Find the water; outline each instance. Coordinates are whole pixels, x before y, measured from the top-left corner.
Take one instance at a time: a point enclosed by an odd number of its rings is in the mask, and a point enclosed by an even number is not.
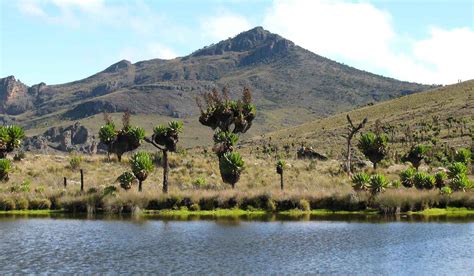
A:
[[[398,220],[362,217],[343,218],[330,216],[292,221],[273,221],[267,218],[262,220],[230,219],[208,220],[167,220],[157,219],[109,218],[91,219],[65,217],[31,218],[2,216],[0,220],[0,274],[13,273],[87,273],[127,274],[133,273],[184,274],[296,274],[312,273],[316,274],[429,275],[472,275],[474,270],[474,224],[472,219],[461,219],[438,218],[428,223],[414,217]]]

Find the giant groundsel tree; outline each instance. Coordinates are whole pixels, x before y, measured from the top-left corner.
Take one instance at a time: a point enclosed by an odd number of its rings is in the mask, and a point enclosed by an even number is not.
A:
[[[248,131],[252,125],[252,123],[256,115],[256,108],[252,101],[252,96],[249,88],[244,88],[241,100],[231,100],[225,87],[220,94],[215,88],[210,92],[202,94],[202,97],[197,99],[197,103],[201,113],[199,119],[200,123],[215,130],[214,139],[215,144],[213,149],[218,157],[220,171],[223,182],[229,184],[234,188],[240,177],[240,174],[244,168],[244,162],[239,154],[234,151],[239,135]]]

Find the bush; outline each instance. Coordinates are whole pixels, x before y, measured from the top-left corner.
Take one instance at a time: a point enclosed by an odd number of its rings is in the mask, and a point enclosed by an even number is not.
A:
[[[207,183],[206,184],[206,179],[204,177],[200,176],[196,178],[192,183],[193,187],[196,189],[201,189],[206,187]]]
[[[384,134],[376,134],[372,132],[364,133],[360,138],[357,146],[362,153],[373,163],[375,170],[379,162],[384,159],[387,153],[388,137]]]
[[[457,150],[454,156],[454,160],[455,162],[459,162],[464,164],[468,167],[471,162],[472,154],[470,150],[468,149],[462,148]]]
[[[15,201],[13,199],[9,198],[0,198],[0,210],[5,211],[15,210],[16,206]]]
[[[29,208],[32,210],[43,210],[50,209],[51,207],[51,203],[49,199],[43,198],[35,198],[29,201]]]
[[[400,179],[402,183],[403,186],[409,188],[414,186],[414,176],[416,172],[417,171],[413,168],[408,168],[400,173]]]
[[[397,189],[401,188],[402,184],[401,184],[400,180],[395,180],[391,182],[390,185],[392,187],[396,189]]]
[[[25,198],[19,197],[21,198],[16,198],[15,203],[17,211],[18,210],[27,210],[29,206],[29,203],[27,199]]]
[[[304,199],[300,199],[298,203],[298,209],[299,209],[303,211],[309,211],[311,210],[310,205],[308,201]]]
[[[418,189],[430,189],[434,188],[435,184],[435,178],[424,172],[418,172],[414,174],[413,178],[414,186]]]
[[[455,162],[448,167],[449,172],[448,173],[449,178],[453,178],[458,175],[465,175],[467,172],[467,168],[465,164],[460,162]]]
[[[352,185],[354,189],[359,191],[362,190],[368,190],[370,187],[370,176],[367,174],[363,172],[361,172],[354,175],[353,174],[352,181],[353,185]]]
[[[189,208],[190,211],[200,211],[200,207],[199,204],[195,203],[193,203]]]
[[[19,151],[14,155],[13,160],[16,161],[20,161],[26,158],[26,153],[22,150]]]
[[[452,194],[452,192],[453,192],[451,188],[447,186],[445,186],[441,188],[440,191],[441,194],[448,195]]]
[[[473,186],[473,182],[469,181],[468,176],[467,178],[466,174],[458,174],[451,179],[450,186],[454,191],[465,191],[471,189]]]
[[[70,167],[72,170],[76,170],[80,168],[81,166],[82,160],[81,156],[75,155],[71,156],[70,155],[69,162]]]
[[[435,180],[435,184],[438,189],[445,187],[447,178],[447,174],[443,171],[438,171],[440,172],[436,172],[434,176]]]
[[[8,181],[9,177],[9,174],[11,170],[11,164],[10,160],[6,159],[0,159],[0,181]]]
[[[371,176],[370,181],[371,190],[372,194],[376,194],[382,192],[388,187],[388,183],[384,175],[378,174],[376,174]]]
[[[136,179],[133,173],[127,171],[127,172],[122,173],[117,179],[121,185],[119,186],[125,190],[127,190],[131,189],[133,183]]]
[[[117,188],[114,186],[108,186],[104,188],[103,194],[104,196],[111,195],[115,195],[117,191]]]

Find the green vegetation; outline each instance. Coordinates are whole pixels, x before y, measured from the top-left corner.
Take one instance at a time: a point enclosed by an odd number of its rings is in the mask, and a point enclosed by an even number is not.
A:
[[[20,127],[12,125],[8,126],[0,126],[0,158],[5,159],[7,156],[7,154],[12,152],[20,146],[25,136],[24,130]]]
[[[121,188],[125,189],[123,190],[127,190],[131,189],[133,182],[136,178],[134,174],[130,172],[127,171],[127,172],[122,173],[118,178],[117,180],[119,181]]]
[[[172,121],[168,123],[168,126],[160,125],[155,127],[153,136],[149,139],[144,140],[148,142],[157,148],[162,151],[162,164],[164,172],[163,175],[163,184],[162,188],[164,194],[168,192],[168,179],[169,171],[168,152],[176,152],[177,148],[177,144],[179,139],[179,134],[183,131],[183,126],[182,122],[178,121]]]
[[[244,163],[239,153],[234,153],[234,147],[238,140],[238,134],[246,133],[249,130],[256,115],[256,108],[252,101],[252,96],[249,88],[244,88],[241,101],[230,100],[227,89],[224,88],[221,95],[215,88],[212,92],[205,93],[202,97],[204,101],[205,107],[203,105],[201,98],[197,98],[197,104],[200,110],[199,122],[204,125],[209,127],[215,131],[214,137],[214,145],[213,150],[216,154],[219,160],[219,166],[223,182],[229,184],[234,188],[240,177],[241,172],[244,168]]]
[[[131,157],[130,162],[131,168],[133,173],[138,180],[138,191],[142,192],[142,184],[147,178],[149,174],[153,171],[154,167],[153,161],[150,154],[146,152],[137,152]]]
[[[388,139],[387,135],[383,134],[376,134],[372,132],[369,132],[362,135],[361,136],[358,143],[358,147],[360,150],[373,164],[374,169],[377,169],[377,164],[385,158],[387,154],[387,147]]]
[[[370,176],[367,174],[363,172],[361,172],[352,176],[352,178],[353,188],[357,191],[366,191],[370,189]]]
[[[421,165],[421,161],[426,158],[426,155],[430,148],[429,146],[421,144],[417,144],[419,145],[412,146],[409,151],[402,159],[403,162],[410,162],[415,168],[418,171],[419,166]]]
[[[99,133],[99,137],[102,142],[108,147],[108,156],[110,160],[110,153],[115,153],[119,162],[120,162],[123,154],[134,150],[138,148],[141,144],[145,136],[145,132],[143,128],[138,127],[134,127],[130,125],[130,116],[131,116],[129,112],[125,112],[123,115],[122,120],[123,125],[122,129],[118,130],[115,129],[115,125],[107,114],[104,113],[105,125],[100,128]]]
[[[280,176],[280,187],[282,191],[284,188],[284,178],[283,174],[286,166],[286,161],[281,159],[277,161],[276,166],[276,171]]]
[[[9,177],[9,174],[11,170],[11,161],[7,159],[0,159],[0,180],[3,181],[8,181]]]

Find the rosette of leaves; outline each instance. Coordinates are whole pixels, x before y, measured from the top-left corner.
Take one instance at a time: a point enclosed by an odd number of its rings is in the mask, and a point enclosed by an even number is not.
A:
[[[119,176],[117,180],[119,181],[121,188],[125,189],[123,190],[127,190],[131,189],[132,185],[135,180],[137,180],[134,174],[130,172],[126,171]]]
[[[11,170],[11,161],[7,159],[0,159],[0,180],[3,181],[8,181],[9,177],[9,174]]]
[[[377,194],[382,192],[388,187],[389,183],[386,179],[384,175],[379,174],[375,174],[370,177],[370,189],[372,193],[373,194]]]
[[[118,160],[121,161],[121,156],[125,153],[137,149],[141,144],[145,136],[145,132],[143,128],[139,127],[134,127],[128,126],[119,131],[118,130],[116,141],[114,141],[112,147],[112,151],[117,154]]]
[[[413,146],[409,151],[402,159],[403,162],[409,162],[414,166],[417,171],[422,161],[422,160],[426,158],[426,155],[430,148],[429,146],[421,144],[420,144]]]
[[[116,139],[117,137],[117,132],[113,123],[109,122],[110,123],[107,123],[99,129],[99,138],[101,142],[107,146],[108,159],[109,158],[110,160],[110,153],[112,153],[112,145]]]
[[[131,168],[134,175],[138,180],[139,181],[139,185],[138,190],[142,192],[142,182],[146,180],[149,174],[153,171],[154,167],[153,160],[150,154],[146,152],[137,152],[131,157],[130,162]]]
[[[435,184],[436,188],[441,189],[446,186],[446,181],[448,176],[447,175],[444,171],[437,171],[434,176],[435,180]]]
[[[16,148],[20,147],[21,144],[25,136],[24,130],[21,127],[17,126],[11,125],[9,126],[0,126],[0,158],[6,158],[7,154],[14,151]]]
[[[228,152],[223,155],[219,160],[219,166],[221,174],[222,179],[225,183],[230,184],[233,189],[240,178],[240,175],[244,168],[244,162],[240,154],[236,152]]]
[[[237,134],[227,131],[223,131],[219,129],[217,129],[214,134],[213,139],[215,144],[213,148],[213,150],[217,155],[220,159],[224,153],[228,152],[232,152],[234,149],[235,144],[237,143],[238,139],[239,138]]]
[[[449,178],[453,178],[457,176],[458,175],[466,175],[468,170],[465,164],[461,162],[456,162],[448,166],[448,174]]]
[[[369,132],[362,135],[361,136],[357,145],[360,151],[373,163],[374,169],[376,169],[379,162],[384,159],[387,154],[388,139],[387,135],[383,134],[376,134],[372,132]]]
[[[276,172],[280,175],[281,189],[282,191],[284,188],[284,181],[283,176],[284,170],[286,166],[286,161],[281,159],[277,161],[276,166]]]
[[[413,168],[407,168],[407,169],[401,172],[400,175],[400,179],[402,183],[403,186],[407,188],[410,188],[414,186],[414,180],[413,178],[416,172],[417,171]]]
[[[458,191],[462,191],[464,192],[473,188],[474,186],[474,182],[470,181],[466,174],[458,174],[453,177],[450,182],[450,186],[453,190]]]
[[[471,162],[472,154],[470,150],[469,149],[461,148],[457,150],[454,156],[454,161],[456,162],[460,162],[466,165],[467,166],[469,166]]]
[[[371,188],[370,183],[370,176],[367,174],[363,172],[361,172],[353,175],[351,179],[353,188],[358,191],[365,191],[370,189]]]
[[[168,123],[168,126],[160,125],[154,128],[154,132],[153,139],[156,144],[160,145],[165,147],[167,151],[175,152],[177,147],[176,146],[179,140],[179,134],[182,132],[183,126],[182,122],[178,121],[172,121]]]

